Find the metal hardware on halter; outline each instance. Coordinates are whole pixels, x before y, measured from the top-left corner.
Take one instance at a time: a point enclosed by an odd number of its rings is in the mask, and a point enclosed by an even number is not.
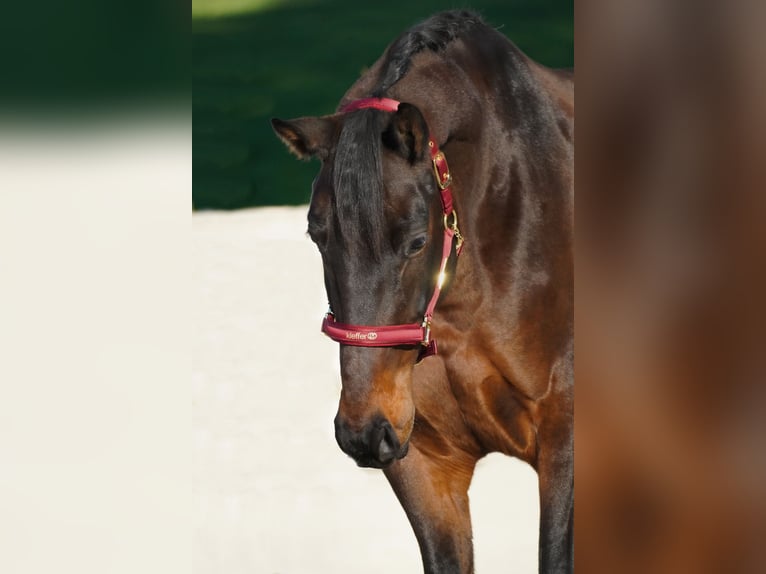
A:
[[[462,249],[464,239],[459,229],[458,224],[457,212],[453,209],[450,214],[445,213],[443,221],[445,230],[450,230],[453,232],[456,239],[456,250],[458,255]],[[450,215],[452,218],[452,222],[449,222]]]
[[[448,169],[446,162],[446,158],[442,151],[438,151],[434,156],[432,160],[434,172],[436,177],[436,180],[440,190],[444,190],[451,186],[452,181],[452,177]],[[429,141],[429,145],[433,150],[433,141]]]
[[[421,344],[425,347],[429,346],[430,340],[431,326],[431,322],[430,318],[424,318],[422,325],[424,331],[423,341],[422,339]]]

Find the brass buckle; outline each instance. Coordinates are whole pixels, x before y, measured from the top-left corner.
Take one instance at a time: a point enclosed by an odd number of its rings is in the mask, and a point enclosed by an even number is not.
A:
[[[421,326],[425,331],[424,335],[424,339],[421,341],[421,345],[425,347],[429,346],[430,340],[431,326],[431,322],[428,318],[424,318],[424,320]]]
[[[433,158],[432,162],[435,175],[437,183],[440,189],[444,190],[450,186],[452,182],[452,177],[449,171],[448,171],[442,176],[439,171],[438,162],[442,160],[446,162],[446,158],[443,152],[439,151]]]

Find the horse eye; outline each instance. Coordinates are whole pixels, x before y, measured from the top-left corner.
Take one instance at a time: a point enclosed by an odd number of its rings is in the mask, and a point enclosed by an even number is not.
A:
[[[410,244],[407,250],[407,255],[411,256],[422,250],[426,243],[426,236],[420,236],[413,240]]]

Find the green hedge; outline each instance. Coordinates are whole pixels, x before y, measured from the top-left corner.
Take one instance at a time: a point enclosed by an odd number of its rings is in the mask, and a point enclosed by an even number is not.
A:
[[[228,209],[264,205],[302,204],[309,200],[310,185],[319,165],[313,162],[298,162],[275,137],[268,120],[273,116],[285,118],[331,113],[344,92],[398,34],[431,14],[444,9],[468,7],[481,13],[489,23],[498,27],[526,53],[542,63],[553,67],[573,65],[573,1],[526,0],[508,1],[477,1],[464,5],[432,1],[390,0],[384,3],[362,3],[357,1],[193,0],[193,200],[195,209]]]

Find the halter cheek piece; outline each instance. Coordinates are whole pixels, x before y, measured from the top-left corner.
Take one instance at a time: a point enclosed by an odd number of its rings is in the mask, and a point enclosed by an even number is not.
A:
[[[452,250],[453,238],[456,238],[456,254],[460,255],[463,245],[463,238],[458,228],[457,215],[453,207],[451,187],[452,179],[445,156],[439,149],[433,138],[429,138],[428,144],[443,209],[444,240],[442,257],[436,287],[426,309],[421,323],[378,326],[365,326],[341,323],[337,322],[331,310],[325,315],[321,328],[322,332],[335,341],[346,345],[366,347],[422,346],[418,361],[437,353],[436,341],[431,338],[431,321],[435,307],[445,280],[447,263]],[[366,108],[372,108],[389,112],[396,112],[400,102],[391,99],[383,98],[364,98],[352,102],[342,108],[341,112],[349,112]]]

